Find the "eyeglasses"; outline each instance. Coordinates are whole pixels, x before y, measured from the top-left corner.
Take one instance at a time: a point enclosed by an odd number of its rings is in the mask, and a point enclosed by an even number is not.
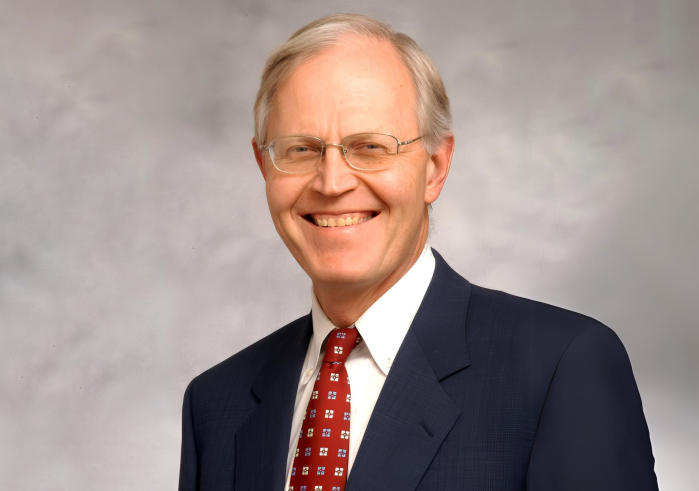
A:
[[[326,147],[335,146],[340,148],[348,164],[353,168],[357,170],[369,171],[385,169],[393,165],[400,148],[420,140],[423,136],[411,140],[400,142],[394,135],[379,133],[363,133],[346,136],[339,144],[325,142],[317,137],[300,135],[279,137],[269,143],[260,147],[260,151],[268,150],[273,164],[280,172],[293,174],[308,172],[317,168],[325,153]]]

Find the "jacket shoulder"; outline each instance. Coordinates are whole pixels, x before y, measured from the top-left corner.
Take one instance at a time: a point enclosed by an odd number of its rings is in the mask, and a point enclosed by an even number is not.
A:
[[[525,338],[536,348],[561,352],[580,333],[586,330],[596,331],[603,337],[616,335],[610,328],[596,319],[581,313],[539,301],[472,284],[472,289],[469,310],[469,317],[481,324],[485,323],[498,336]]]
[[[274,354],[294,340],[298,340],[310,320],[310,314],[295,320],[264,337],[198,375],[189,384],[193,392],[210,393],[220,390],[225,386],[226,392],[239,387],[249,387],[261,369]]]
[[[590,364],[609,364],[600,357],[600,353],[607,353],[621,362],[628,363],[628,355],[620,339],[612,329],[596,319],[580,313],[538,301],[473,285],[468,312],[466,326],[467,337],[474,362],[482,361],[486,370],[499,370],[521,378],[520,382],[528,386],[536,401],[542,403],[552,379],[562,359],[574,352],[577,356],[570,360],[581,368]]]
[[[473,367],[479,366],[483,374],[497,373],[505,386],[526,387],[527,406],[532,412],[531,418],[538,418],[552,383],[561,366],[565,366],[568,373],[586,374],[590,377],[596,372],[607,374],[597,378],[602,381],[621,366],[630,368],[628,355],[620,339],[612,329],[592,317],[566,309],[534,300],[473,285],[468,311],[466,328]],[[574,388],[575,384],[564,384],[565,389]],[[593,384],[598,383],[589,378],[586,383]],[[625,386],[635,389],[634,383]]]

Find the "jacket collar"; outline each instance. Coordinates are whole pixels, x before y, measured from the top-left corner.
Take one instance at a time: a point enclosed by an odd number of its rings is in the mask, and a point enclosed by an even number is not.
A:
[[[440,381],[471,364],[466,338],[465,323],[472,285],[450,268],[441,256],[432,249],[436,261],[434,275],[423,301],[400,348],[375,406],[347,483],[347,491],[364,489],[385,490],[399,489],[414,490],[444,440],[462,412],[441,387]],[[301,370],[312,332],[312,321],[309,315],[299,320],[297,328],[288,332],[252,384],[252,392],[258,404],[251,415],[236,432],[236,490],[283,489],[295,398]]]
[[[414,332],[435,375],[440,381],[453,373],[470,365],[470,356],[466,340],[465,325],[471,290],[471,284],[452,269],[437,251],[432,249],[436,261],[435,272],[431,283],[411,327]]]
[[[461,414],[461,410],[448,395],[439,382],[470,365],[465,324],[471,289],[470,283],[454,272],[437,252],[433,250],[436,261],[435,273],[422,303],[391,368],[373,411],[347,482],[346,491],[370,489],[380,491],[400,490],[411,491],[416,488],[440,447]]]
[[[299,320],[281,338],[251,386],[251,395],[257,404],[252,413],[238,429],[235,435],[235,491],[247,490],[252,491],[279,489],[284,489],[289,441],[296,394],[301,370],[312,332],[311,314]]]

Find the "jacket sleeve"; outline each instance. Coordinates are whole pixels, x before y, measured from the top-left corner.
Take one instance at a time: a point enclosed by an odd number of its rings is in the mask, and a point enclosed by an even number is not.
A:
[[[194,436],[192,410],[192,388],[193,382],[190,382],[185,392],[184,397],[182,413],[182,435],[181,454],[179,484],[179,491],[198,491],[198,464],[195,440]]]
[[[548,391],[533,444],[527,476],[527,491],[571,491],[576,490],[619,491],[627,490],[640,491],[658,490],[650,439],[640,397],[627,353],[621,341],[611,329],[599,323],[584,329],[571,341],[559,361]]]

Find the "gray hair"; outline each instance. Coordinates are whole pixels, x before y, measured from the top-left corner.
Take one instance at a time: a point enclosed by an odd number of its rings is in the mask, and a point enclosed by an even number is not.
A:
[[[356,34],[382,40],[390,41],[399,54],[413,81],[417,92],[416,112],[421,134],[424,136],[425,148],[430,154],[434,153],[441,140],[451,131],[451,114],[449,102],[442,80],[437,70],[429,58],[414,40],[405,34],[393,31],[388,24],[368,16],[353,14],[334,14],[314,21],[298,30],[283,44],[270,55],[263,71],[254,107],[255,125],[255,138],[259,145],[266,143],[268,121],[271,104],[276,91],[292,74],[297,67],[314,56],[336,44],[339,37],[344,34]]]

